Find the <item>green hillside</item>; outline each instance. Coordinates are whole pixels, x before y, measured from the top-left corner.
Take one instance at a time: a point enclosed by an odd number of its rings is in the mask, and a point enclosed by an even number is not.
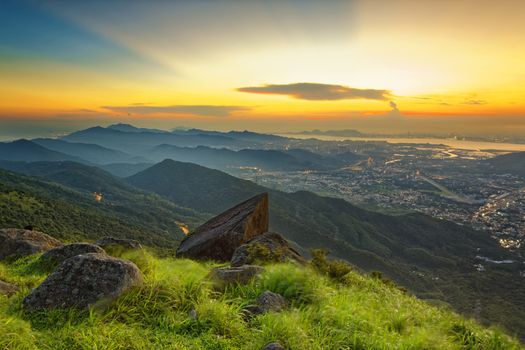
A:
[[[305,248],[325,247],[334,254],[366,270],[379,270],[425,299],[437,299],[445,301],[464,314],[475,316],[482,321],[502,324],[514,331],[525,335],[525,296],[517,295],[515,290],[525,290],[525,280],[520,276],[518,264],[502,265],[487,265],[486,270],[481,273],[475,268],[477,254],[500,259],[508,255],[488,234],[419,214],[392,216],[375,213],[358,208],[343,200],[323,197],[307,192],[287,193],[271,190],[217,171],[191,164],[167,160],[127,179],[132,185],[157,193],[184,206],[200,211],[218,213],[258,193],[268,191],[270,196],[270,228],[281,233]]]
[[[203,220],[203,216],[192,210],[180,207],[153,194],[140,191],[124,184],[112,183],[112,177],[98,169],[87,167],[74,163],[66,163],[61,167],[54,164],[55,174],[51,170],[44,172],[45,163],[38,163],[34,168],[51,177],[64,181],[68,179],[84,191],[40,179],[0,170],[0,227],[23,227],[29,224],[63,240],[95,239],[107,235],[139,239],[148,245],[167,248],[176,247],[183,236],[176,222],[193,225]],[[99,191],[104,195],[101,203],[95,200],[92,191]],[[71,177],[65,176],[68,164],[77,170],[70,173]],[[94,171],[80,176],[81,169]]]
[[[0,160],[13,161],[26,161],[30,162],[39,161],[61,161],[68,160],[82,162],[84,161],[80,158],[56,151],[48,149],[34,142],[25,139],[21,139],[16,141],[4,143],[5,142],[0,142]]]
[[[225,289],[217,289],[207,278],[213,265],[180,259],[141,258],[139,265],[146,278],[143,286],[125,293],[108,308],[95,308],[88,311],[62,310],[45,311],[29,314],[23,311],[21,304],[24,295],[46,277],[39,265],[38,257],[33,256],[8,264],[0,262],[0,279],[15,283],[23,287],[11,298],[0,296],[0,348],[21,350],[30,349],[246,349],[260,350],[268,343],[277,341],[290,350],[391,349],[456,349],[501,350],[520,349],[520,344],[497,329],[487,329],[444,308],[435,307],[407,294],[378,277],[368,277],[352,270],[335,281],[329,278],[318,268],[321,264],[305,267],[290,264],[268,265],[262,275],[246,285],[233,285]],[[260,293],[268,290],[283,295],[290,305],[283,310],[261,314],[250,319],[243,317],[242,309],[253,302]]]

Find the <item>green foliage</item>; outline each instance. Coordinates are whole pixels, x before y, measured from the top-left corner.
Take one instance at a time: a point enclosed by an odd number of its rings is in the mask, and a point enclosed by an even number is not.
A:
[[[22,350],[29,349],[35,349],[35,336],[33,333],[29,323],[19,318],[12,316],[7,316],[0,317],[0,349],[18,349]],[[0,303],[2,297],[0,295]]]
[[[463,324],[454,324],[451,328],[451,332],[457,342],[467,349],[472,349],[479,345],[480,342],[473,331],[471,331],[468,327]]]
[[[213,265],[184,259],[158,258],[149,253],[138,255],[126,251],[123,256],[138,262],[145,276],[145,285],[127,292],[110,305],[97,305],[88,311],[56,310],[27,314],[21,308],[22,298],[48,274],[38,267],[39,256],[20,259],[12,263],[0,262],[0,278],[23,285],[22,289],[10,298],[0,297],[0,349],[239,349],[258,350],[271,341],[278,341],[288,349],[371,349],[474,349],[479,350],[520,349],[519,343],[498,330],[487,329],[448,310],[437,308],[385,285],[380,279],[368,277],[353,270],[346,273],[344,285],[326,276],[316,267],[303,267],[286,263],[267,265],[262,275],[246,285],[233,285],[219,293],[207,279]],[[285,295],[291,306],[283,311],[267,313],[247,320],[243,319],[242,308],[252,303],[266,289]]]
[[[312,266],[320,272],[338,281],[343,281],[346,275],[354,269],[346,261],[340,260],[328,260],[327,257],[328,251],[323,249],[315,249],[311,251],[312,259],[310,263]]]
[[[254,264],[264,264],[270,262],[280,262],[284,260],[285,249],[284,247],[280,247],[271,251],[268,246],[262,244],[256,243],[258,244],[253,244],[249,246],[247,250],[249,259],[247,263]]]
[[[0,227],[23,227],[30,225],[55,237],[66,241],[95,240],[104,236],[112,236],[137,239],[147,245],[168,248],[177,246],[182,234],[175,222],[184,222],[191,225],[202,220],[201,215],[187,209],[181,208],[153,194],[148,194],[119,183],[108,174],[86,173],[82,178],[90,178],[90,181],[82,181],[82,187],[98,191],[102,188],[107,196],[102,202],[96,202],[90,193],[78,185],[79,191],[53,183],[0,170]],[[62,182],[76,184],[75,177],[80,170],[70,173],[64,171],[60,174]],[[88,167],[78,164],[82,171]],[[44,172],[47,168],[41,169],[46,163],[38,168]],[[90,188],[89,183],[94,183]]]
[[[393,288],[395,288],[405,293],[407,292],[407,289],[403,287],[398,286],[396,283],[389,279],[383,276],[383,274],[379,271],[371,271],[370,274],[371,278],[375,279],[381,282],[387,286]]]

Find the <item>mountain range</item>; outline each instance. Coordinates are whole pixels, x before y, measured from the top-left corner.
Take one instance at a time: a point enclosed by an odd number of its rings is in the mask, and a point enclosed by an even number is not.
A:
[[[294,148],[288,149],[264,149],[274,142],[284,143],[287,138],[244,131],[217,132],[194,129],[183,131],[168,132],[134,127],[126,124],[116,124],[106,128],[94,127],[71,134],[59,139],[49,139],[41,138],[30,140],[23,140],[7,143],[0,143],[0,160],[21,161],[63,161],[68,160],[101,166],[118,176],[125,176],[146,168],[137,164],[149,165],[167,159],[190,162],[212,168],[234,172],[239,169],[249,167],[267,171],[295,171],[316,170],[321,171],[338,169],[364,158],[365,157],[349,152],[330,155],[321,155],[307,150]]]
[[[157,162],[165,159],[169,159],[186,162],[191,162],[211,168],[229,170],[242,167],[253,167],[263,169],[269,171],[301,171],[313,169],[318,170],[327,170],[340,168],[347,163],[335,157],[329,157],[316,154],[306,150],[295,149],[283,151],[275,150],[244,149],[237,151],[224,148],[213,148],[204,146],[200,146],[193,148],[163,144],[153,148],[144,154],[149,159]]]

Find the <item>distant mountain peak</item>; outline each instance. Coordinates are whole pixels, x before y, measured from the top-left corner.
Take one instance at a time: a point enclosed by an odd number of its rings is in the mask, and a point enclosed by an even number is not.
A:
[[[26,139],[21,139],[6,143],[0,143],[0,160],[15,161],[51,161],[66,160],[83,161],[79,158],[75,157],[59,152],[53,151],[34,142]]]
[[[11,141],[10,143],[14,145],[31,145],[37,147],[38,147],[35,143],[27,139],[19,139],[17,140]]]
[[[116,123],[118,124],[114,124],[107,126],[107,129],[110,129],[122,131],[126,131],[131,132],[129,131],[138,132],[140,131],[140,129],[130,124],[122,123]]]
[[[119,131],[131,133],[149,132],[158,133],[168,133],[168,131],[158,129],[144,128],[140,128],[130,124],[124,123],[116,123],[118,124],[113,124],[107,127],[106,129],[114,130]]]

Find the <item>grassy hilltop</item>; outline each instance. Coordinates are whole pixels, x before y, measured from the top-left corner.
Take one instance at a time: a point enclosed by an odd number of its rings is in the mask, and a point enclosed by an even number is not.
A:
[[[328,264],[321,255],[308,266],[302,267],[291,264],[266,265],[264,274],[247,285],[236,285],[219,290],[207,277],[215,263],[201,263],[184,259],[162,258],[142,254],[128,257],[139,266],[145,277],[145,285],[123,295],[109,308],[94,308],[89,311],[58,310],[28,314],[21,309],[21,302],[31,288],[39,284],[47,275],[36,255],[9,263],[0,262],[0,279],[20,285],[21,289],[11,298],[0,296],[0,349],[260,349],[269,342],[278,341],[288,349],[520,349],[520,344],[497,329],[487,329],[442,307],[432,306],[404,292],[378,275],[367,276],[355,271],[348,271],[337,264]],[[265,290],[281,293],[291,304],[285,311],[266,313],[245,321],[241,310]]]

